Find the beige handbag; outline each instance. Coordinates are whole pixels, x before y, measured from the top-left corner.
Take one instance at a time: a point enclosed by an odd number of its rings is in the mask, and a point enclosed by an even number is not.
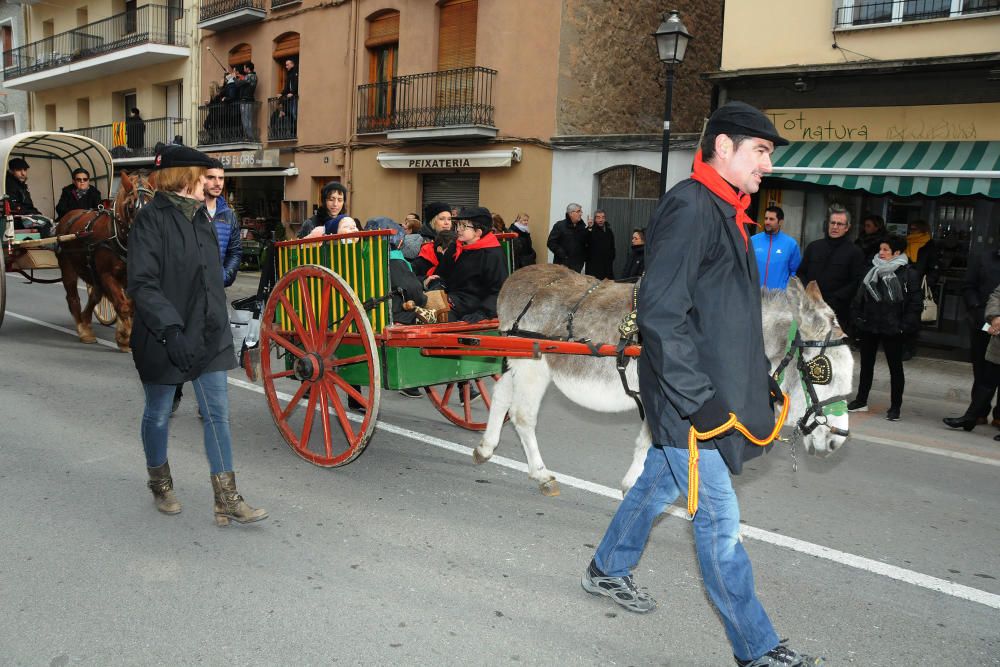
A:
[[[938,319],[938,308],[931,291],[928,285],[926,276],[924,276],[922,281],[923,299],[923,307],[921,315],[921,323],[936,323]]]
[[[425,293],[427,300],[425,308],[435,312],[437,322],[445,322],[449,321],[448,312],[450,311],[450,307],[445,290],[430,290]]]

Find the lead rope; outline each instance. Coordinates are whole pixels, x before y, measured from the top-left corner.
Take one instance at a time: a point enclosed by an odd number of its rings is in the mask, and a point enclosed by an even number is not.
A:
[[[721,425],[707,432],[700,432],[692,425],[689,430],[688,445],[689,457],[687,510],[689,518],[693,518],[698,508],[698,498],[699,476],[698,468],[699,454],[697,442],[709,440],[731,429],[738,431],[751,443],[758,446],[767,446],[777,437],[784,424],[788,413],[790,402],[788,395],[782,391],[782,408],[773,430],[767,438],[759,439],[752,435],[746,427],[738,421],[736,415],[730,411],[728,420]]]

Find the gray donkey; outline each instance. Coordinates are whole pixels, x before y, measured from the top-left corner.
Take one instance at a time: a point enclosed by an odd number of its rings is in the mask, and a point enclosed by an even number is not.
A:
[[[798,350],[803,368],[794,359],[783,368],[782,387],[791,399],[787,424],[803,420],[803,444],[807,452],[826,455],[844,444],[849,420],[844,406],[829,405],[850,393],[854,361],[848,346],[837,343],[844,336],[830,307],[823,301],[815,282],[805,288],[793,277],[786,290],[762,290],[762,320],[766,352],[773,372],[786,356],[792,339],[806,341]],[[570,399],[584,408],[602,412],[620,412],[638,409],[634,400],[625,392],[613,357],[547,354],[538,359],[509,358],[507,368],[495,386],[489,420],[481,442],[472,452],[475,463],[487,462],[498,445],[505,416],[509,414],[525,453],[530,477],[539,484],[543,495],[559,495],[559,484],[541,459],[535,432],[540,403],[551,381]],[[533,265],[513,273],[503,286],[497,304],[501,331],[529,331],[551,339],[567,338],[569,314],[578,303],[572,318],[572,337],[599,344],[619,342],[618,324],[632,309],[633,285],[604,281],[594,289],[594,279],[557,265]],[[636,438],[631,463],[620,485],[624,494],[641,474],[651,437],[644,421]],[[806,363],[822,354],[829,360],[828,365],[821,359],[815,364],[826,367],[811,378]],[[638,389],[636,363],[629,363],[626,373],[630,389]],[[799,337],[789,334],[795,321]]]

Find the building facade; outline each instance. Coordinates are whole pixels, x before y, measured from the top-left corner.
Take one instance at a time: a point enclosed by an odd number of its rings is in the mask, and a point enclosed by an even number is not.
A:
[[[596,207],[606,208],[623,245],[632,226],[644,226],[658,194],[665,75],[652,36],[662,18],[662,8],[653,1],[555,0],[204,0],[198,4],[204,56],[198,122],[199,146],[228,163],[247,201],[272,193],[246,207],[251,214],[278,219],[289,234],[314,210],[323,184],[337,179],[349,189],[348,211],[362,220],[379,214],[399,219],[433,201],[486,206],[510,222],[519,211],[531,215],[534,243],[541,258],[551,222],[563,217],[566,204],[577,201],[591,214]],[[698,73],[718,68],[721,37],[721,2],[681,3],[682,18],[695,37],[675,83],[673,181],[689,174],[694,142],[711,107],[712,87]],[[252,61],[258,80],[254,99],[234,101],[222,93],[225,70]],[[289,98],[288,77],[297,76],[297,94]],[[253,122],[245,128],[246,110]]]
[[[86,3],[24,3],[25,42],[5,52],[4,69],[5,88],[26,92],[29,97],[29,125],[31,130],[62,130],[89,136],[104,144],[111,152],[117,168],[140,168],[151,165],[156,142],[194,144],[191,132],[192,101],[198,88],[199,56],[196,31],[190,16],[194,2],[179,0],[96,0]]]
[[[794,0],[738,1],[726,2],[721,69],[706,76],[719,87],[720,102],[736,98],[765,109],[791,145],[775,152],[775,177],[765,180],[757,204],[779,203],[786,212],[785,229],[804,245],[824,234],[825,209],[834,200],[845,204],[854,215],[854,234],[865,214],[878,214],[886,220],[890,230],[905,235],[909,224],[918,220],[929,222],[938,254],[939,271],[932,281],[939,307],[939,321],[924,326],[920,339],[928,344],[959,348],[969,345],[961,288],[970,256],[1000,243],[1000,0],[823,0],[805,3]],[[761,35],[768,36],[766,48],[761,48]]]
[[[0,83],[0,139],[29,129],[28,106],[28,94],[20,90],[8,88],[5,83]],[[21,3],[7,2],[0,5],[0,38],[4,55],[3,63],[5,67],[9,64],[13,50],[25,43],[25,8]]]

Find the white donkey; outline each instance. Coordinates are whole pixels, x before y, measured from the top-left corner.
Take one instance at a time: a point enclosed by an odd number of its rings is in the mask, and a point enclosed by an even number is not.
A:
[[[766,353],[773,373],[791,353],[782,370],[782,387],[791,400],[786,424],[799,424],[805,450],[813,454],[827,455],[843,444],[848,432],[848,416],[843,399],[850,393],[854,361],[832,310],[823,300],[815,282],[805,288],[793,277],[786,290],[762,290],[762,319]],[[541,458],[535,431],[540,403],[551,381],[569,398],[583,408],[603,412],[638,410],[635,401],[625,393],[614,357],[546,354],[540,360],[509,358],[507,368],[495,386],[487,428],[472,457],[477,464],[489,460],[498,444],[505,416],[509,414],[525,452],[530,478],[536,481],[545,495],[558,495],[560,486]],[[568,314],[579,303],[572,317],[573,337],[599,343],[618,343],[618,324],[630,312],[634,285],[606,281],[588,294],[594,280],[557,265],[537,265],[518,270],[507,280],[498,298],[498,311],[501,331],[508,331],[516,324],[519,331],[530,331],[552,339],[567,337]],[[636,438],[631,463],[620,485],[624,494],[640,475],[652,437],[644,421]],[[638,389],[637,363],[629,363],[626,373],[630,389]]]

